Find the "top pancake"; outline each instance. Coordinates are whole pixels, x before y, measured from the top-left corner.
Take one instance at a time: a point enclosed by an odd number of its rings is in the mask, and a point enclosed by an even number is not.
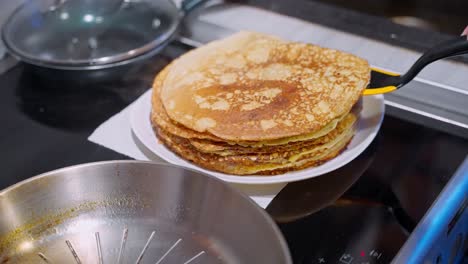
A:
[[[238,145],[247,147],[247,146],[255,148],[266,146],[273,146],[282,145],[295,142],[307,141],[321,137],[327,134],[337,127],[338,122],[345,117],[345,115],[332,121],[321,129],[311,133],[302,134],[302,135],[259,141],[236,141],[224,140],[206,132],[199,132],[188,128],[170,119],[165,110],[160,95],[161,87],[164,80],[171,65],[170,63],[157,75],[153,83],[152,104],[151,117],[150,115],[151,122],[154,127],[159,127],[171,134],[188,139],[193,139],[210,140],[214,142],[223,142],[232,145]],[[357,116],[361,110],[361,105],[359,101],[353,107],[351,111]]]
[[[369,82],[370,76],[370,67],[366,61],[350,54],[307,44],[287,42],[272,36],[249,32],[241,32],[222,40],[216,41],[185,54],[171,64],[161,86],[160,96],[169,117],[174,121],[192,130],[209,133],[221,139],[232,141],[256,141],[276,139],[316,132],[338,118],[349,112]]]

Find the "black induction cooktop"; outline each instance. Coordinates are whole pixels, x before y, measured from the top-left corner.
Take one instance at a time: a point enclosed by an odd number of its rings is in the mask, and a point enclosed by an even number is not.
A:
[[[291,184],[281,192],[267,210],[277,221],[286,237],[294,258],[294,263],[348,263],[346,259],[354,259],[353,263],[388,263],[394,258],[409,236],[466,156],[468,149],[468,141],[421,126],[406,122],[390,116],[385,116],[382,128],[378,136],[367,150],[359,157],[344,167],[327,175]]]
[[[368,149],[356,159],[342,168],[326,175],[308,180],[288,184],[273,201],[267,209],[271,216],[276,220],[288,243],[295,263],[389,263],[397,253],[468,153],[468,140],[386,115],[380,132]],[[150,87],[154,74],[175,57],[189,48],[179,43],[175,43],[140,67],[136,67],[118,80],[98,83],[55,81],[43,77],[21,63],[0,77],[0,172],[0,189],[43,172],[70,165],[94,161],[130,158],[88,141],[88,137],[98,125],[130,104]]]

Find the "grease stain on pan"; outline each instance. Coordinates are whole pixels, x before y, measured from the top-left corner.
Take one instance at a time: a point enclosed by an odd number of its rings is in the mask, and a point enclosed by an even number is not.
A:
[[[30,243],[39,242],[42,238],[56,234],[58,231],[57,227],[74,218],[94,211],[111,209],[115,210],[133,208],[143,208],[149,205],[148,203],[139,199],[135,199],[134,197],[121,197],[123,198],[101,201],[90,201],[84,202],[74,207],[58,212],[41,213],[39,217],[31,217],[32,220],[25,223],[19,227],[7,233],[0,236],[0,263],[9,263],[14,260],[13,256],[20,254],[25,250],[22,245],[24,241],[29,241]]]

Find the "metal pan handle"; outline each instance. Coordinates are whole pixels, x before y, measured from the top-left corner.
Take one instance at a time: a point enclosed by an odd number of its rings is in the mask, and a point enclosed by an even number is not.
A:
[[[190,12],[201,5],[207,1],[208,0],[183,0],[181,3],[181,10],[186,14]]]

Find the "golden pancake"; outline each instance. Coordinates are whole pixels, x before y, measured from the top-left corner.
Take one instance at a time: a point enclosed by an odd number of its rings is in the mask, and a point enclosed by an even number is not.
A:
[[[197,131],[191,130],[187,128],[182,125],[176,123],[170,119],[165,110],[162,102],[160,96],[160,92],[162,83],[167,74],[169,68],[171,64],[169,64],[157,75],[153,83],[152,96],[152,100],[151,123],[160,127],[172,134],[176,135],[180,137],[187,138],[209,139],[215,141],[221,141],[223,140],[207,133],[202,133]]]
[[[193,144],[192,140],[173,135],[162,129],[156,126],[155,131],[164,144],[176,153],[182,157],[206,168],[233,174],[241,175],[248,174],[276,174],[276,171],[292,170],[305,164],[316,164],[316,165],[339,152],[346,144],[352,136],[356,119],[356,115],[349,113],[337,126],[333,131],[322,137],[310,141],[288,144],[280,146],[257,148],[245,147],[226,144],[221,152],[202,152]]]
[[[199,152],[185,139],[165,133],[164,131],[156,127],[155,130],[159,138],[167,147],[180,156],[185,159],[191,161],[200,166],[207,169],[235,175],[275,175],[312,166],[317,166],[339,154],[345,148],[352,138],[353,134],[353,129],[346,130],[332,141],[298,153],[287,157],[282,156],[280,152],[268,155],[260,155],[256,154],[246,155],[220,156],[215,154],[210,154]]]
[[[178,155],[204,168],[234,175],[274,175],[318,165],[338,155],[347,145],[353,136],[360,105],[356,103],[369,80],[370,69],[367,62],[352,55],[311,45],[287,42],[277,38],[257,33],[242,32],[229,38],[214,42],[185,54],[161,71],[155,79],[153,86],[151,122],[160,141]]]
[[[345,119],[333,132],[328,134],[317,140],[313,140],[309,142],[302,142],[288,148],[289,144],[279,147],[269,147],[269,151],[256,152],[257,148],[245,147],[241,149],[237,146],[228,147],[223,151],[219,153],[213,152],[209,153],[205,152],[199,152],[202,154],[216,154],[217,156],[231,158],[233,158],[228,156],[236,156],[232,159],[242,160],[246,156],[250,162],[252,154],[257,157],[256,162],[271,162],[274,160],[284,162],[288,160],[295,160],[300,159],[303,155],[308,153],[312,150],[321,149],[329,144],[335,144],[330,142],[338,142],[344,134],[353,129],[355,117],[354,119],[351,114],[349,118]],[[186,145],[195,150],[199,151],[195,145],[189,140],[172,135],[163,129],[159,129],[158,133],[171,138],[180,143]],[[242,152],[243,149],[246,152]]]
[[[356,102],[367,85],[370,77],[370,68],[366,61],[350,54],[307,44],[287,42],[272,36],[249,32],[242,32],[222,40],[213,42],[183,55],[172,63],[165,74],[160,89],[160,99],[164,110],[154,111],[152,119],[159,125],[167,130],[185,138],[194,138],[225,142],[280,140],[278,144],[288,143],[281,140],[289,137],[299,137],[299,141],[307,140],[322,129],[342,119]],[[164,113],[169,116],[166,120],[156,113]],[[153,106],[158,103],[154,102],[157,93],[153,93]],[[181,131],[187,132],[184,136]]]
[[[151,122],[154,126],[158,126],[170,133],[180,137],[191,139],[206,139],[218,142],[224,142],[231,145],[238,144],[236,145],[256,147],[282,145],[287,143],[303,141],[318,138],[328,133],[334,129],[339,121],[344,117],[337,118],[318,131],[302,135],[270,140],[258,141],[227,141],[205,132],[200,132],[189,129],[182,125],[177,123],[170,119],[165,110],[159,94],[160,92],[162,83],[167,74],[170,64],[157,75],[153,84]],[[359,114],[361,105],[357,103],[353,109],[355,115]]]
[[[224,156],[244,154],[268,154],[281,152],[282,153],[286,153],[300,149],[303,150],[317,145],[324,144],[332,140],[345,130],[353,126],[358,117],[351,113],[347,115],[340,121],[335,129],[323,136],[318,138],[305,141],[291,142],[286,144],[269,146],[255,147],[250,146],[234,145],[226,143],[210,141],[210,140],[189,139],[190,144],[198,151],[205,153],[210,153]]]

